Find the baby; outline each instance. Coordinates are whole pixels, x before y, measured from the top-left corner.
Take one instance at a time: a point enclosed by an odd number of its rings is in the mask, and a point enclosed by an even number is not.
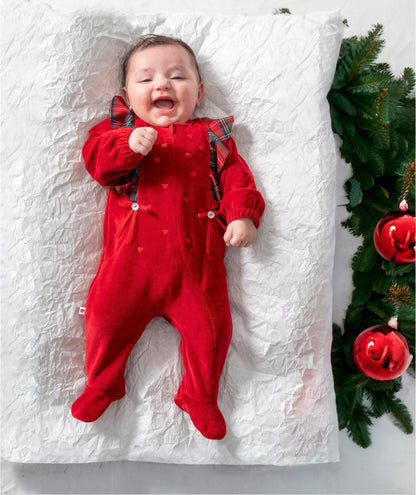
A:
[[[125,396],[124,371],[129,354],[153,317],[161,316],[177,328],[181,337],[180,349],[185,373],[175,399],[176,405],[188,414],[196,428],[208,439],[222,439],[226,433],[226,424],[217,404],[219,381],[231,339],[232,327],[223,259],[226,246],[247,247],[255,241],[264,203],[247,165],[239,155],[231,136],[232,118],[189,120],[203,98],[203,86],[195,56],[191,48],[181,40],[148,34],[128,54],[123,64],[123,97],[114,97],[110,117],[92,128],[83,149],[83,156],[88,172],[102,186],[110,185],[104,224],[103,252],[98,272],[89,290],[85,314],[87,386],[72,406],[72,415],[80,421],[91,422],[99,418],[111,403]]]

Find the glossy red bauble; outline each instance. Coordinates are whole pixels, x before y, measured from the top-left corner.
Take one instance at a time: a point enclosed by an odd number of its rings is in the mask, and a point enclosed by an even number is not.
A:
[[[377,250],[381,256],[396,263],[410,263],[415,261],[415,215],[407,212],[400,211],[389,214],[382,218],[377,224],[373,234],[374,244]]]
[[[400,332],[387,325],[377,325],[364,330],[356,339],[353,345],[353,357],[357,366],[363,374],[373,379],[383,381],[395,379],[404,373],[408,367],[411,361],[411,357],[408,345],[406,340]]]

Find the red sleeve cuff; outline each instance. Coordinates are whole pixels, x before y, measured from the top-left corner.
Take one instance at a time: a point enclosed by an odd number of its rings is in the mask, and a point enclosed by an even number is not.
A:
[[[120,155],[125,158],[121,162],[125,165],[130,166],[128,165],[136,164],[139,155],[132,150],[129,145],[129,139],[131,134],[134,129],[132,128],[121,128],[116,131],[118,134],[117,144],[114,147],[114,158],[118,158]]]
[[[263,197],[256,189],[248,188],[239,188],[241,189],[236,189],[227,194],[223,199],[221,203],[221,214],[226,218],[227,224],[234,220],[242,218],[250,218],[254,223],[257,229],[260,224],[260,219],[264,211],[265,205]]]

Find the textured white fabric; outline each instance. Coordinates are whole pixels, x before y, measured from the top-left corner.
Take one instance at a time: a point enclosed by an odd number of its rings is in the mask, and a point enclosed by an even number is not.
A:
[[[343,29],[338,12],[293,16],[193,15],[89,12],[66,13],[37,2],[18,2],[6,12],[2,42],[3,68],[2,252],[4,265],[2,280],[2,455],[6,459],[18,462],[88,462],[124,459],[176,463],[268,464],[283,465],[338,461],[337,424],[330,360],[332,296],[331,283],[334,243],[335,148],[326,97],[331,84]],[[235,115],[234,135],[240,152],[249,164],[267,204],[257,243],[246,251],[228,247],[226,255],[234,335],[221,382],[219,402],[229,429],[224,441],[210,441],[202,437],[173,402],[182,375],[178,333],[162,319],[153,320],[131,355],[126,374],[127,395],[94,424],[82,424],[71,417],[69,407],[85,386],[83,319],[78,313],[99,263],[106,192],[86,174],[80,150],[90,127],[107,116],[111,97],[119,92],[118,59],[139,35],[150,32],[177,36],[188,42],[196,51],[205,85],[205,99],[196,116],[217,117]]]

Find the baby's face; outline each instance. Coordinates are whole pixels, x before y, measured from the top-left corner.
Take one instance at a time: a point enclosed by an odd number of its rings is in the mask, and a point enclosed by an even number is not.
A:
[[[203,85],[200,81],[191,57],[184,47],[177,45],[157,45],[134,53],[129,60],[126,82],[123,92],[126,102],[138,117],[153,126],[166,127],[175,122],[185,122],[190,119],[195,108],[200,104],[203,94]]]

